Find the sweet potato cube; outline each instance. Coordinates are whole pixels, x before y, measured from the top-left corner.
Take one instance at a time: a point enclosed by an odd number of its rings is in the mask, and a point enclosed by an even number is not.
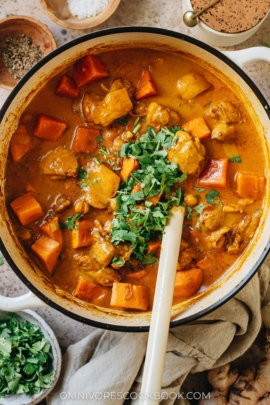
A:
[[[73,231],[71,232],[72,238],[71,243],[72,241],[72,247],[75,249],[86,247],[91,245],[92,241],[92,237],[91,235],[94,225],[93,220],[91,219],[87,219],[83,220],[80,220],[76,222],[76,228],[71,230]]]
[[[32,147],[31,138],[29,134],[25,125],[21,123],[13,134],[10,143],[10,150],[12,158],[14,162],[18,162],[31,148]]]
[[[236,176],[237,192],[238,196],[242,198],[252,198],[250,199],[257,200],[263,194],[265,185],[265,177],[252,174],[238,172]]]
[[[121,307],[128,309],[135,309],[144,311],[148,309],[149,301],[147,289],[144,285],[136,285],[128,283],[122,283],[114,282],[112,289],[112,293],[110,305],[112,306]]]
[[[148,69],[142,72],[142,73],[138,83],[137,90],[135,94],[135,98],[138,100],[144,99],[150,97],[157,95],[158,93],[156,86],[152,77]]]
[[[197,293],[202,285],[204,276],[203,275],[203,271],[199,268],[193,268],[191,269],[178,271],[176,274],[175,284],[174,291],[174,297],[189,297]]]
[[[127,180],[130,176],[132,172],[140,168],[140,166],[139,161],[130,157],[126,157],[123,161],[122,168],[120,172],[121,179],[124,181],[128,181]]]
[[[87,127],[79,126],[76,130],[75,136],[73,142],[72,149],[74,153],[86,153],[93,154],[98,146],[97,139],[100,133],[100,130],[96,128]]]
[[[82,300],[87,301],[94,301],[99,298],[106,293],[107,290],[103,287],[89,280],[82,278],[80,278],[76,287],[74,294],[74,296]]]
[[[56,90],[56,93],[57,95],[73,99],[77,98],[80,92],[79,88],[76,85],[72,79],[67,75],[63,75],[60,81]]]
[[[34,130],[34,135],[40,138],[50,141],[57,141],[61,136],[67,127],[67,124],[63,121],[54,118],[46,115],[43,115],[39,116],[37,124]]]
[[[20,196],[11,202],[11,207],[13,211],[19,220],[22,225],[27,225],[32,222],[42,217],[43,215],[43,211],[40,205],[36,199],[30,194],[26,193],[26,194]]]
[[[182,98],[186,100],[195,98],[198,95],[211,87],[211,85],[206,79],[204,76],[194,73],[189,73],[183,76],[178,80],[177,87],[178,92]]]
[[[42,235],[31,247],[32,250],[38,258],[39,260],[47,271],[51,274],[52,274],[54,268],[57,262],[60,252],[60,246],[58,242],[44,235]]]
[[[197,182],[199,186],[203,186],[216,187],[225,188],[227,187],[228,177],[228,158],[222,158],[220,159],[210,159],[205,167],[203,171],[200,175]]]
[[[201,140],[208,138],[211,134],[211,132],[202,116],[198,116],[188,121],[182,125],[183,128],[190,133],[193,137],[197,137]]]
[[[158,240],[154,241],[150,241],[147,243],[148,247],[147,246],[147,251],[148,255],[150,253],[156,253],[160,250],[161,246],[161,242],[162,242],[161,240]]]
[[[52,218],[45,222],[39,227],[42,232],[49,237],[59,243],[60,250],[62,249],[63,245],[63,235],[62,231],[59,226],[59,224],[58,217],[56,216]]]
[[[100,61],[97,56],[93,55],[87,55],[75,64],[73,72],[73,77],[77,86],[80,87],[100,79],[106,78],[109,74],[107,70]]]
[[[110,199],[114,196],[119,187],[120,181],[120,177],[109,168],[103,164],[95,163],[97,162],[93,161],[87,166],[88,177],[83,181],[84,183],[83,191],[85,192],[85,198],[88,203],[93,207],[102,209],[107,207],[110,203]]]

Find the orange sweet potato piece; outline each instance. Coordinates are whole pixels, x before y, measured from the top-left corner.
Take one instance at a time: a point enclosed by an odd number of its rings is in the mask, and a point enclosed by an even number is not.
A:
[[[182,125],[183,128],[193,136],[198,138],[201,140],[208,138],[211,134],[211,132],[206,123],[203,117],[204,116],[198,116],[188,121]]]
[[[80,92],[79,88],[78,88],[74,82],[67,74],[63,75],[60,81],[56,90],[56,94],[60,96],[61,96],[74,99],[77,98]]]
[[[83,220],[80,220],[76,222],[76,228],[72,230],[72,234],[71,232],[72,237],[72,241],[71,242],[74,249],[90,246],[92,242],[92,238],[91,234],[94,226],[93,220],[91,219],[87,219]]]
[[[161,242],[162,242],[161,240],[158,240],[154,241],[150,241],[147,243],[148,247],[147,249],[147,253],[155,253],[159,250],[161,246]]]
[[[139,169],[140,165],[138,161],[139,160],[134,159],[130,157],[126,157],[123,161],[122,168],[120,174],[122,180],[125,181],[129,178],[132,172],[138,169]]]
[[[20,124],[16,130],[13,134],[10,143],[10,150],[12,158],[14,162],[17,162],[31,149],[32,145],[31,139],[30,135],[29,135],[26,127],[25,124]]]
[[[60,252],[60,246],[58,242],[44,235],[42,235],[31,247],[32,250],[38,258],[47,271],[51,274],[57,262]]]
[[[237,192],[238,196],[242,198],[250,198],[254,200],[257,200],[263,194],[265,185],[265,178],[262,176],[258,176],[254,174],[250,174],[238,172],[236,176]]]
[[[93,282],[83,278],[80,278],[76,287],[74,294],[74,296],[82,300],[87,301],[94,301],[99,298],[106,293],[106,289],[99,285]]]
[[[219,159],[211,159],[210,158],[203,171],[200,175],[197,182],[199,186],[204,186],[215,187],[226,188],[228,180],[228,162],[229,162],[228,158],[223,158]]]
[[[34,130],[34,135],[40,138],[50,141],[57,141],[61,136],[65,130],[67,126],[65,122],[46,115],[42,115],[40,116],[39,116],[37,124]]]
[[[81,87],[92,82],[102,79],[108,76],[109,74],[107,70],[100,61],[97,56],[93,55],[87,55],[75,64],[73,72],[73,77],[77,86]]]
[[[160,200],[161,196],[162,195],[158,194],[150,198],[147,198],[147,201],[150,202],[151,202],[155,207]]]
[[[156,86],[150,73],[148,69],[142,72],[142,73],[138,83],[137,90],[135,94],[135,99],[139,100],[157,95],[158,93]]]
[[[189,297],[197,293],[203,283],[203,271],[199,268],[193,268],[191,269],[178,271],[176,274],[175,284],[174,291],[174,297]]]
[[[112,288],[111,303],[110,301],[111,306],[121,307],[129,309],[147,310],[148,306],[148,295],[147,288],[142,285],[136,285],[128,283],[123,283],[115,282]]]
[[[27,193],[18,197],[14,200],[10,204],[13,211],[19,220],[22,225],[27,225],[32,222],[42,217],[43,215],[43,211],[40,205],[36,199],[30,194]]]
[[[95,151],[98,145],[96,138],[100,135],[100,130],[96,128],[87,127],[79,126],[76,130],[75,136],[73,142],[72,149],[74,153],[86,153],[93,154]]]
[[[46,235],[59,243],[60,250],[62,250],[63,244],[63,235],[62,231],[59,226],[58,216],[55,216],[42,224],[42,225],[39,226],[40,230]]]

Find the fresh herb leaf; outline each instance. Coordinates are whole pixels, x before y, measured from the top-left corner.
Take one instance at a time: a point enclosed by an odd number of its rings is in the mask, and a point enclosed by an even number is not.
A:
[[[174,143],[174,134],[180,127],[166,128],[162,128],[157,134],[152,127],[148,127],[146,133],[142,134],[139,140],[135,142],[130,142],[123,144],[120,153],[121,158],[131,157],[140,163],[140,168],[132,172],[128,181],[122,184],[116,198],[118,210],[114,212],[114,216],[112,225],[111,238],[112,243],[117,244],[124,242],[128,242],[131,246],[134,256],[143,263],[153,264],[156,259],[155,256],[151,256],[147,255],[148,241],[156,237],[158,233],[162,234],[171,214],[170,210],[174,204],[176,206],[180,205],[183,197],[181,187],[178,185],[187,179],[187,175],[181,172],[177,164],[169,161],[167,157],[167,151]],[[139,191],[135,193],[131,193],[135,186],[139,184]],[[153,197],[158,201],[154,205],[151,200]]]
[[[112,260],[112,264],[120,266],[122,266],[126,263],[125,262],[124,260],[120,258],[114,257]]]
[[[85,170],[81,168],[77,168],[78,177],[79,181],[80,181],[84,179],[88,178],[88,174],[87,170]]]
[[[122,117],[121,117],[115,120],[115,122],[120,124],[124,126],[126,126],[129,120],[129,116],[127,115]]]
[[[1,267],[4,263],[4,261],[2,253],[0,251],[0,265]]]
[[[68,216],[65,222],[59,224],[61,229],[75,229],[76,227],[76,223],[79,219],[83,217],[83,214],[79,213],[74,216]]]
[[[10,395],[25,393],[28,395],[38,394],[44,389],[50,387],[53,380],[53,356],[50,342],[46,340],[38,324],[32,324],[27,321],[21,321],[16,314],[7,314],[7,318],[0,321],[0,397],[4,397]]]
[[[100,146],[99,153],[104,156],[108,156],[110,152],[103,146],[101,148]]]
[[[219,196],[220,194],[219,192],[213,189],[212,188],[206,196],[206,199],[207,203],[211,204],[212,205],[216,205],[216,201],[215,203],[214,198]]]
[[[201,204],[196,205],[194,208],[193,208],[195,212],[200,215],[203,211],[205,207],[205,205],[201,203]]]
[[[231,162],[242,163],[242,159],[238,156],[233,156],[235,157],[232,157],[228,160]]]
[[[101,135],[100,135],[96,137],[96,140],[98,144],[103,142],[104,140],[103,136]]]
[[[205,190],[205,188],[195,187],[192,189],[199,192],[204,192]]]

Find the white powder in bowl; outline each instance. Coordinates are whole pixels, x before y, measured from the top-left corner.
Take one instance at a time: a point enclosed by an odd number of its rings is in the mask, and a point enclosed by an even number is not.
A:
[[[69,10],[70,10],[71,14],[80,18],[94,17],[104,10],[108,5],[108,0],[67,0]]]

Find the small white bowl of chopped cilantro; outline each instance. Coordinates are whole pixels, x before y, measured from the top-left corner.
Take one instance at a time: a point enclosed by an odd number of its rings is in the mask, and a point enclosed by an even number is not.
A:
[[[27,310],[15,313],[10,313],[0,312],[0,401],[1,405],[20,405],[37,404],[48,395],[55,385],[59,377],[61,368],[61,352],[56,338],[52,330],[38,314],[30,310]]]

